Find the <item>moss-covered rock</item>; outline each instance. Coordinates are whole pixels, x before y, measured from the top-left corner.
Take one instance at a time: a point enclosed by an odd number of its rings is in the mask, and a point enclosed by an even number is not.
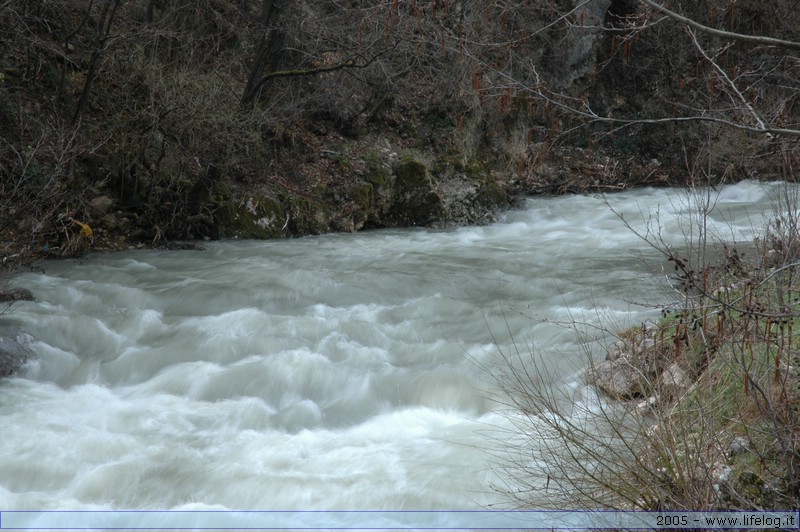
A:
[[[217,223],[219,227],[220,238],[270,239],[283,236],[286,228],[286,210],[280,202],[260,195],[252,195],[240,202],[227,202],[219,212]]]
[[[374,220],[375,203],[376,203],[375,185],[371,183],[367,182],[356,187],[353,193],[352,226],[352,230],[356,231],[363,228],[369,222],[371,215]]]
[[[462,225],[490,223],[495,220],[498,211],[511,205],[513,200],[508,194],[502,184],[498,182],[487,163],[479,161],[472,161],[466,164],[459,160],[449,160],[441,163],[435,170],[438,191],[443,199],[445,208],[445,214],[438,225]]]
[[[425,165],[412,158],[406,158],[399,162],[394,169],[393,198],[390,215],[396,225],[403,226],[428,225],[440,220],[444,216],[445,211],[442,199],[437,191]]]
[[[286,224],[290,236],[314,235],[332,232],[330,203],[321,198],[310,196],[303,196],[295,194],[287,195],[283,197],[286,208]]]
[[[467,178],[477,183],[478,187],[477,197],[475,199],[476,203],[488,207],[497,207],[508,206],[511,200],[507,192],[492,175],[490,166],[486,163],[481,161],[474,161],[469,164],[463,166],[464,173]]]

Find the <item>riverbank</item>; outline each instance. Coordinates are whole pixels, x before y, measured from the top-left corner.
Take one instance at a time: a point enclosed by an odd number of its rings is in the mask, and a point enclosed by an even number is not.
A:
[[[116,254],[80,265],[67,261],[52,262],[46,275],[25,275],[45,305],[24,303],[9,318],[31,327],[43,358],[32,362],[33,383],[56,381],[66,390],[81,389],[84,378],[100,379],[102,389],[127,389],[132,374],[141,388],[185,373],[176,369],[190,364],[183,387],[204,376],[192,357],[201,352],[224,376],[277,341],[278,357],[303,357],[305,343],[292,338],[301,328],[324,323],[324,334],[309,336],[315,363],[356,351],[369,359],[376,351],[418,357],[425,380],[396,379],[410,385],[397,404],[418,400],[433,410],[448,407],[450,392],[468,413],[490,416],[484,399],[472,398],[486,376],[466,372],[465,381],[454,382],[449,365],[464,361],[465,348],[472,356],[487,357],[487,326],[499,351],[512,352],[518,338],[553,339],[546,352],[557,357],[552,366],[563,364],[566,352],[575,357],[571,371],[587,362],[573,334],[565,334],[563,320],[597,319],[597,304],[626,315],[651,309],[631,309],[627,301],[637,301],[664,278],[659,274],[643,279],[639,240],[602,199],[588,195],[528,199],[533,209],[508,212],[509,223],[444,231],[376,231],[286,242],[211,241],[209,251],[143,252]],[[610,507],[657,508],[717,508],[776,507],[788,500],[792,481],[781,447],[791,449],[792,426],[780,425],[783,440],[772,440],[755,391],[785,383],[787,394],[769,395],[768,411],[791,413],[796,396],[791,395],[794,307],[784,311],[772,307],[778,243],[792,240],[771,238],[766,262],[730,251],[722,263],[700,268],[676,254],[666,265],[678,265],[680,305],[668,308],[664,320],[620,333],[623,345],[610,351],[610,378],[635,377],[617,390],[608,410],[597,410],[593,399],[569,403],[565,419],[557,418],[559,434],[580,442],[609,469],[590,478],[611,478],[627,499],[606,501]],[[687,211],[679,191],[643,190],[608,196],[607,201],[628,220],[644,220],[642,212],[662,211],[668,249],[681,249],[680,221]],[[312,429],[345,406],[325,406],[316,385],[304,391],[312,404],[290,398],[270,419],[284,430]],[[624,419],[626,440],[596,439],[604,432],[562,432],[587,418],[575,417],[584,407],[601,417],[589,426]],[[754,196],[780,187],[751,184],[728,186],[733,204],[748,206]],[[532,415],[536,434],[551,434],[538,413],[547,403],[536,402],[518,410]],[[742,305],[746,282],[762,280],[750,293],[753,302],[768,299],[749,313]],[[741,374],[737,366],[749,347],[757,355]],[[206,339],[198,343],[177,337],[163,344],[176,330]],[[621,462],[619,443],[637,451],[630,462]],[[745,215],[734,232],[742,236],[751,226]],[[715,231],[734,220],[721,211]],[[545,319],[543,323],[529,317],[532,302]],[[525,388],[547,381],[526,375]],[[306,374],[293,365],[284,378]],[[762,321],[780,314],[792,322]],[[209,395],[221,385],[212,374]],[[412,339],[395,339],[398,326]],[[595,377],[603,373],[602,361],[594,367]],[[534,499],[530,505],[547,505],[547,500]],[[264,338],[262,343],[249,340],[254,333]],[[426,347],[420,355],[420,334]],[[405,292],[410,279],[415,290]],[[509,314],[508,305],[522,312]],[[545,478],[537,468],[535,478]]]
[[[4,51],[0,63],[0,266],[5,277],[45,258],[75,258],[94,250],[177,248],[183,242],[277,239],[381,228],[477,226],[530,195],[624,192],[642,186],[716,186],[745,179],[795,181],[798,158],[796,66],[779,42],[759,47],[740,35],[780,34],[785,39],[797,38],[797,11],[781,3],[740,2],[684,6],[693,26],[633,1],[592,0],[567,7],[567,11],[520,3],[511,15],[502,4],[395,2],[366,9],[329,3],[233,2],[228,0],[176,4],[168,2],[38,3],[11,0],[0,14]],[[671,413],[684,409],[686,403],[661,396],[691,396],[691,404],[712,402],[708,433],[689,430],[693,447],[664,447],[636,480],[656,491],[642,505],[710,504],[729,466],[740,478],[776,467],[773,458],[796,460],[794,396],[763,392],[774,364],[774,380],[789,386],[784,363],[794,352],[793,237],[761,247],[764,261],[747,266],[742,279],[707,285],[710,269],[670,256],[692,301],[650,330],[629,334],[636,347],[612,356],[607,372],[617,400],[634,398],[646,408]],[[716,412],[733,415],[710,400],[688,392],[717,377],[773,416],[733,429],[719,422]],[[733,444],[717,434],[747,438],[756,453],[735,453],[769,466],[766,469],[742,469],[725,458],[690,468],[704,444],[733,454]],[[795,489],[790,481],[759,499],[737,494],[742,504],[778,504],[775,494]],[[619,392],[616,381],[627,372],[640,387]],[[708,28],[723,28],[734,44],[721,46]],[[775,436],[777,447],[748,434],[765,432]],[[566,215],[553,211],[531,233]],[[677,416],[686,427],[702,426],[703,419]],[[670,354],[666,359],[639,347],[645,344]],[[717,342],[729,336],[734,345],[723,349]],[[708,300],[694,307],[697,290]],[[778,478],[788,479],[787,470],[774,469]],[[727,303],[716,290],[734,293]],[[732,485],[734,494],[753,484]],[[760,426],[781,427],[778,435]]]
[[[757,229],[754,243],[705,242],[705,232],[695,236],[693,251],[676,251],[650,232],[647,241],[658,249],[672,267],[676,302],[664,308],[661,318],[621,332],[605,358],[591,363],[585,379],[607,397],[623,403],[636,419],[639,433],[628,442],[642,453],[623,464],[616,457],[600,460],[620,481],[609,490],[635,508],[648,510],[671,509],[692,510],[698,508],[724,510],[797,508],[800,502],[800,340],[796,332],[800,323],[800,308],[796,295],[800,287],[796,271],[800,258],[800,203],[796,187],[785,186],[765,227]],[[699,194],[695,208],[715,204],[714,194]],[[606,421],[621,430],[621,419],[608,417]],[[707,221],[702,209],[691,215]]]
[[[173,247],[177,242],[225,239],[271,239],[381,228],[462,226],[489,223],[527,196],[580,193],[612,193],[643,186],[671,186],[685,182],[680,170],[655,159],[613,158],[599,151],[577,148],[555,148],[522,175],[477,159],[443,153],[437,148],[422,150],[413,148],[415,141],[376,132],[352,141],[336,134],[306,135],[306,145],[289,148],[272,160],[269,178],[242,181],[218,173],[213,164],[205,169],[209,174],[196,183],[175,178],[176,189],[141,190],[133,204],[129,193],[106,185],[71,189],[60,183],[59,189],[75,203],[71,208],[61,203],[63,198],[35,197],[36,211],[49,211],[48,220],[37,219],[34,213],[10,203],[3,223],[0,251],[4,271],[23,268],[40,259],[78,257],[90,251]]]
[[[568,13],[535,5],[516,6],[513,25],[502,5],[485,6],[486,11],[458,2],[450,10],[435,2],[329,9],[328,4],[279,6],[273,2],[206,1],[195,4],[113,2],[99,5],[63,0],[37,5],[14,0],[0,14],[5,43],[0,75],[0,267],[13,270],[42,257],[74,257],[93,249],[166,246],[175,241],[235,238],[278,238],[386,227],[443,226],[486,223],[523,195],[618,191],[643,186],[731,183],[742,179],[793,180],[797,146],[784,138],[752,128],[712,80],[717,74],[713,64],[700,66],[680,27],[644,32],[626,25],[653,13],[645,6],[623,1],[589,0]],[[772,67],[751,82],[760,116],[778,116],[771,127],[792,126],[795,91],[785,85],[792,69],[759,48],[757,58]],[[753,8],[707,22],[747,31],[778,25],[790,35],[796,30],[791,10],[780,18]],[[726,61],[749,72],[751,49],[726,48]],[[572,15],[596,22],[576,30]],[[693,111],[699,98],[706,102],[701,113]],[[692,17],[716,17],[699,9]],[[565,40],[554,46],[553,31]]]

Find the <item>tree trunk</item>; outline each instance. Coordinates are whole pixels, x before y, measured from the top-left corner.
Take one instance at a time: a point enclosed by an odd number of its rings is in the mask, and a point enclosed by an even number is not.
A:
[[[277,31],[272,25],[277,15],[277,8],[274,0],[262,0],[262,9],[259,24],[260,35],[255,48],[255,53],[248,76],[247,82],[241,98],[242,108],[252,105],[257,98],[262,87],[261,80],[262,75],[273,59],[275,45],[277,41]]]
[[[115,0],[112,2],[106,2],[103,8],[97,26],[97,31],[93,45],[93,49],[82,90],[72,118],[72,124],[77,123],[88,101],[91,87],[97,76],[100,65],[100,61],[105,50],[115,15],[122,0]]]

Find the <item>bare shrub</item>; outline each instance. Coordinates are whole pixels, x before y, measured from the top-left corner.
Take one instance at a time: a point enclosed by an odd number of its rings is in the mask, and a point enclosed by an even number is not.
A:
[[[87,146],[79,135],[79,128],[63,123],[40,122],[33,120],[24,112],[21,101],[8,99],[2,111],[5,119],[5,135],[0,136],[0,232],[1,237],[0,261],[5,268],[14,269],[25,265],[42,256],[77,256],[89,247],[92,235],[90,229],[85,229],[77,222],[88,218],[80,192],[89,185],[76,183],[72,171],[78,157],[95,150],[98,146]]]
[[[713,237],[707,220],[715,204],[712,192],[698,195],[684,250],[677,250],[662,239],[659,216],[643,216],[649,223],[640,236],[669,260],[674,269],[677,302],[664,310],[662,320],[616,334],[617,342],[602,351],[608,355],[598,358],[587,351],[587,380],[595,385],[581,391],[548,384],[552,376],[536,361],[536,354],[505,353],[497,379],[514,428],[506,440],[513,443],[502,471],[512,480],[502,489],[517,506],[660,510],[733,509],[775,509],[796,507],[800,501],[798,486],[798,458],[800,454],[800,399],[796,328],[800,314],[793,271],[798,265],[794,257],[796,189],[785,189],[778,215],[768,224],[757,259],[749,263],[735,250]],[[611,366],[611,378],[629,378],[630,384],[611,399],[598,391]],[[575,324],[576,334],[587,334],[579,324]]]

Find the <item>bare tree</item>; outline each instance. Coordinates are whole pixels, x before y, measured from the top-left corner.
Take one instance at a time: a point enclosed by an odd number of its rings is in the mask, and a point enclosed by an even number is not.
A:
[[[588,356],[587,380],[597,384],[610,366],[636,384],[624,394],[577,397],[547,383],[549,375],[525,350],[503,354],[500,401],[509,407],[514,428],[500,439],[514,443],[502,466],[509,483],[499,487],[515,504],[628,509],[772,509],[796,506],[800,496],[797,479],[800,456],[800,402],[796,327],[800,316],[796,303],[788,303],[796,292],[798,196],[789,187],[757,244],[757,256],[748,261],[734,248],[707,235],[707,220],[714,207],[713,190],[706,190],[695,199],[685,251],[664,243],[657,216],[643,213],[650,222],[641,237],[674,265],[678,289],[675,307],[665,307],[662,321],[621,332],[607,330],[618,342]],[[579,1],[551,12],[552,27],[565,37],[595,30],[601,49],[595,69],[588,78],[564,86],[546,63],[530,59],[521,71],[485,60],[486,44],[475,44],[467,53],[485,72],[480,89],[488,100],[511,90],[531,98],[536,105],[558,115],[556,126],[562,139],[589,130],[599,141],[618,142],[629,132],[661,127],[680,132],[670,139],[684,154],[689,179],[716,184],[730,177],[776,177],[794,181],[800,149],[800,105],[798,15],[792,1],[684,3],[667,0],[644,0],[609,3],[604,17],[582,18]],[[619,95],[609,95],[602,76],[630,81],[632,88],[618,87]],[[637,99],[636,90],[646,90],[650,103]],[[653,56],[667,54],[654,63]]]
[[[272,0],[262,0],[261,11],[257,26],[259,34],[254,49],[254,55],[241,99],[242,105],[247,105],[253,102],[265,81],[262,76],[265,70],[269,69],[270,62],[275,63],[278,50],[279,33],[274,22],[278,17],[276,3]]]
[[[257,25],[258,37],[255,42],[253,55],[241,99],[242,107],[250,106],[259,98],[267,100],[268,85],[279,79],[317,76],[341,70],[365,69],[394,46],[382,32],[376,32],[374,22],[382,8],[354,6],[341,2],[333,2],[328,5],[311,5],[302,0],[279,2],[272,0],[263,0]],[[359,28],[354,34],[352,28]]]
[[[613,323],[597,326],[569,323],[586,348],[585,388],[567,387],[538,361],[538,353],[525,347],[502,353],[499,369],[492,369],[501,390],[498,401],[507,407],[511,428],[499,434],[497,453],[504,482],[496,487],[518,507],[630,509],[651,510],[743,509],[762,510],[795,507],[800,499],[800,398],[796,325],[800,319],[800,309],[787,301],[797,291],[798,245],[798,189],[788,186],[777,200],[775,213],[755,245],[759,253],[748,260],[733,246],[716,240],[708,231],[708,221],[716,202],[714,189],[698,189],[687,194],[686,246],[677,247],[664,241],[659,213],[643,213],[645,229],[626,225],[674,266],[675,302],[665,305],[661,320],[618,331]],[[613,338],[609,344],[598,344],[597,336]]]
[[[98,19],[94,21],[96,30],[92,43],[92,50],[83,85],[79,98],[72,116],[72,124],[77,123],[88,101],[93,83],[95,82],[103,55],[107,50],[115,17],[121,4],[121,0],[111,0],[102,4]],[[88,18],[94,6],[94,1],[91,1],[87,9],[87,15],[84,21]],[[84,22],[73,32],[79,31]]]
[[[612,156],[629,151],[649,158],[665,156],[662,137],[672,140],[669,149],[683,169],[706,174],[706,180],[720,180],[735,170],[740,177],[756,177],[770,168],[764,157],[777,150],[796,161],[800,119],[797,76],[798,18],[791,2],[781,0],[767,4],[747,1],[689,4],[664,0],[577,0],[573,2],[542,4],[539,14],[516,9],[515,16],[527,23],[528,34],[519,40],[502,40],[487,31],[463,39],[458,45],[479,73],[474,84],[484,103],[502,111],[509,102],[526,102],[524,107],[513,107],[518,123],[528,131],[528,149],[542,142],[550,144],[557,139],[564,145],[585,139],[597,146],[608,146]],[[533,153],[522,153],[530,166]]]

